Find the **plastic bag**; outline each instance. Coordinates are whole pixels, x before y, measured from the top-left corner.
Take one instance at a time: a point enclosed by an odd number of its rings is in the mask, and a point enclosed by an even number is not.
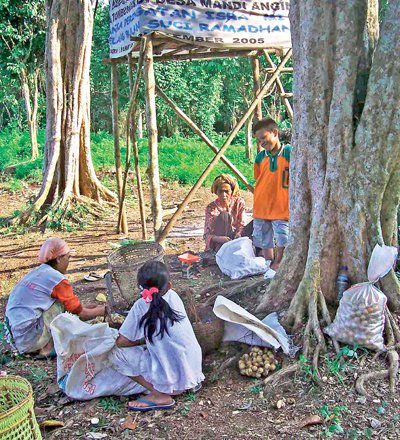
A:
[[[66,394],[70,397],[77,400],[87,400],[102,396],[114,395],[125,396],[141,392],[145,389],[129,378],[112,369],[108,360],[108,354],[114,347],[118,335],[118,331],[109,327],[108,324],[88,324],[80,320],[77,316],[68,313],[64,313],[57,316],[51,323],[51,330],[57,355],[57,382]]]
[[[242,237],[223,244],[216,255],[216,261],[221,271],[232,279],[237,279],[257,274],[264,273],[268,270],[269,265],[263,257],[256,257],[254,253],[252,242],[248,237]]]
[[[224,340],[244,342],[250,345],[258,345],[267,347],[271,347],[276,350],[281,348],[285,354],[291,354],[290,340],[283,328],[277,321],[277,314],[270,314],[267,321],[274,325],[270,326],[266,323],[260,320],[232,301],[224,297],[219,295],[216,299],[213,310],[214,314],[219,318],[226,321],[225,326]]]
[[[373,284],[386,275],[391,269],[397,257],[397,249],[394,247],[376,245],[371,256],[368,268],[368,276],[369,282],[354,285],[343,293],[334,322],[325,329],[325,332],[334,339],[347,344],[356,344],[374,350],[384,350],[384,345],[383,333],[385,321],[384,313],[387,300],[386,296],[377,288]]]

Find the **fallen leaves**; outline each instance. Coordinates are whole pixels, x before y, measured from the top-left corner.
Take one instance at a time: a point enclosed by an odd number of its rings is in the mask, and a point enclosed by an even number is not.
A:
[[[121,425],[122,430],[123,429],[136,430],[138,425],[136,420],[137,418],[137,414],[134,420],[132,416],[133,415],[128,415],[124,421]]]
[[[310,415],[300,421],[298,425],[300,429],[305,427],[324,423],[324,420],[318,415]]]
[[[42,428],[51,428],[49,429],[64,427],[64,422],[59,420],[46,420],[44,421],[39,423],[39,426]]]

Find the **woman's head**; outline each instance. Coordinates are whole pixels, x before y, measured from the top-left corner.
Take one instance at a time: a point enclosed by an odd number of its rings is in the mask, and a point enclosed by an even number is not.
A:
[[[227,174],[222,174],[215,178],[211,188],[212,193],[217,195],[219,200],[222,202],[229,202],[232,197],[238,196],[239,192],[238,182],[234,177]]]
[[[157,261],[148,261],[140,268],[137,274],[137,281],[139,289],[149,289],[153,287],[157,288],[162,295],[170,288],[170,282],[169,272],[166,265],[164,263]]]
[[[143,326],[145,336],[152,344],[154,335],[163,337],[166,332],[168,335],[168,326],[185,318],[170,307],[168,303],[162,297],[171,287],[168,269],[164,263],[156,261],[148,261],[139,270],[137,276],[137,283],[141,291],[156,288],[159,292],[154,292],[145,300],[150,299],[148,311],[143,316],[140,321],[139,325]]]
[[[46,240],[40,248],[39,253],[38,259],[40,263],[44,263],[49,265],[60,272],[64,274],[66,273],[69,263],[70,253],[70,249],[65,241],[59,238],[53,237]]]

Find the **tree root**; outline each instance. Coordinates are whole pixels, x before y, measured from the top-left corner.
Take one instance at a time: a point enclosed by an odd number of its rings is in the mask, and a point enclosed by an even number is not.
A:
[[[235,287],[222,290],[214,294],[210,297],[207,300],[204,304],[207,305],[211,305],[215,300],[218,295],[222,295],[226,298],[230,298],[240,293],[244,293],[247,291],[252,291],[257,289],[260,285],[266,284],[264,279],[261,275],[261,278],[255,280],[253,278],[242,280],[242,282],[234,286]]]
[[[389,378],[389,388],[391,393],[396,392],[397,378],[399,370],[399,355],[396,349],[400,347],[400,330],[391,312],[386,307],[385,314],[385,330],[387,342],[387,356],[389,363],[389,367],[386,369],[361,375],[357,380],[355,386],[356,391],[361,395],[368,396],[368,394],[364,386],[364,382],[378,379]],[[386,352],[378,352],[374,357],[375,360],[377,357]]]
[[[52,205],[46,208],[43,204],[37,204],[35,203],[19,215],[11,219],[9,223],[12,226],[20,225],[25,226],[30,226],[45,229],[49,224],[62,226],[63,221],[69,221],[76,224],[82,224],[83,218],[75,212],[77,211],[71,212],[71,206],[82,206],[84,209],[81,215],[91,215],[95,218],[100,218],[103,210],[101,204],[84,196],[75,196],[73,195],[68,198],[65,197],[57,199]]]
[[[264,384],[266,389],[268,387],[274,388],[284,377],[295,374],[298,371],[299,367],[299,363],[297,362],[283,368],[265,379],[262,381],[260,381],[260,384]]]

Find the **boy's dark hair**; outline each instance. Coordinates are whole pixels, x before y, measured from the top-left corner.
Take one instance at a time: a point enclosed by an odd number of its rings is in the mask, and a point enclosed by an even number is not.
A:
[[[169,277],[169,273],[165,264],[158,261],[149,261],[140,268],[137,275],[137,280],[139,288],[148,289],[155,287],[160,291],[158,293],[154,293],[148,310],[139,322],[139,326],[144,328],[145,337],[152,343],[154,334],[157,328],[157,323],[159,320],[159,331],[155,336],[161,335],[162,339],[165,332],[168,334],[168,321],[170,321],[171,325],[184,319],[184,316],[173,310],[169,305],[161,296],[168,291]]]
[[[253,125],[253,134],[254,136],[256,132],[261,129],[266,129],[269,131],[273,131],[271,130],[275,129],[279,130],[278,127],[277,123],[271,118],[266,118],[258,121]]]

